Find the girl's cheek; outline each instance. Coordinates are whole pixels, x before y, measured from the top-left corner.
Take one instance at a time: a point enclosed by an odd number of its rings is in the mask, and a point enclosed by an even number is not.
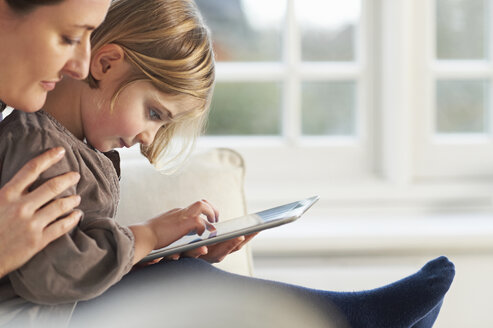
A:
[[[134,121],[128,121],[121,125],[122,132],[127,136],[133,137],[142,132],[144,128],[144,125],[137,122],[136,122],[134,118]]]

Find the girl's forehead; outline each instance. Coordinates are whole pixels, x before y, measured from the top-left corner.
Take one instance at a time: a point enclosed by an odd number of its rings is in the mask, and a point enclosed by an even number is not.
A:
[[[203,101],[196,97],[189,94],[184,93],[172,92],[165,92],[156,88],[156,87],[152,86],[152,92],[153,96],[157,101],[164,102],[168,102],[172,101],[183,106],[194,107],[200,106]]]
[[[153,98],[163,107],[172,113],[172,116],[175,117],[183,115],[191,112],[197,110],[203,106],[203,101],[193,96],[186,94],[172,94],[159,91],[153,92]]]

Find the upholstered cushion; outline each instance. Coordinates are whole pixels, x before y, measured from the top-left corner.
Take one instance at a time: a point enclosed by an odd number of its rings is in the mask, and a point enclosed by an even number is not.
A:
[[[117,214],[118,222],[127,225],[151,218],[171,209],[185,207],[198,200],[205,199],[212,203],[219,211],[220,215],[219,219],[224,220],[236,217],[246,213],[246,209],[243,185],[245,168],[241,155],[230,149],[219,148],[210,150],[194,155],[183,169],[172,175],[165,175],[158,172],[144,159],[130,159],[122,161],[121,198]],[[248,245],[241,250],[230,255],[222,262],[216,265],[221,268],[238,274],[251,275],[252,271],[250,251]]]

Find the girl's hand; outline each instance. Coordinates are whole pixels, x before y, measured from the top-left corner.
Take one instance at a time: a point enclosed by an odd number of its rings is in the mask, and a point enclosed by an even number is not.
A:
[[[77,183],[80,177],[78,173],[70,172],[47,181],[32,192],[28,192],[28,188],[38,178],[41,173],[63,158],[65,152],[64,148],[55,148],[29,161],[0,191],[0,277],[21,266],[48,244],[69,231],[76,226],[81,216],[80,210],[72,211],[80,202],[80,196],[70,196],[49,202],[69,187]],[[55,220],[61,216],[70,213],[66,218]]]
[[[206,230],[206,223],[204,216],[210,223],[217,222],[218,212],[207,200],[202,200],[194,203],[186,208],[182,209],[174,209],[138,225],[134,225],[129,227],[133,232],[135,240],[134,264],[138,262],[152,250],[164,247],[168,245],[189,233],[194,232],[200,235]]]

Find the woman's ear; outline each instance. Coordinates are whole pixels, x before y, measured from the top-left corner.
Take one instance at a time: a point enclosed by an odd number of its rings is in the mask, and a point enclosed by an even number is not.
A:
[[[91,60],[90,67],[90,72],[94,79],[98,81],[102,80],[103,78],[111,72],[118,70],[124,63],[124,54],[123,50],[119,45],[113,44],[106,44],[96,51]]]

